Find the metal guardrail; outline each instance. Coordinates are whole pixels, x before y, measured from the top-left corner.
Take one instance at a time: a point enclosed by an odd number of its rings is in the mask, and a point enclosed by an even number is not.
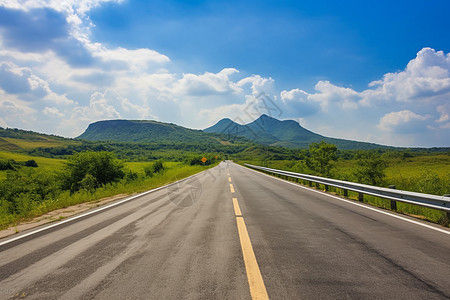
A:
[[[316,176],[292,172],[247,164],[243,164],[246,166],[254,169],[261,170],[268,173],[304,180],[309,182],[311,187],[313,183],[325,185],[325,189],[328,190],[328,185],[342,189],[346,198],[348,195],[348,190],[353,191],[358,193],[358,200],[363,202],[363,195],[370,195],[391,200],[391,209],[396,210],[396,202],[402,202],[426,207],[441,210],[447,212],[447,217],[450,217],[450,197],[433,195],[407,191],[401,190],[397,190],[393,188],[385,188],[362,184],[339,180]]]

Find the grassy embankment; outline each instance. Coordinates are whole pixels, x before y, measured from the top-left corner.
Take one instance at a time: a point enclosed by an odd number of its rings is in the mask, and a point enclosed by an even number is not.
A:
[[[116,183],[108,184],[93,191],[81,190],[72,194],[68,191],[63,191],[55,198],[47,199],[41,202],[34,202],[30,201],[30,205],[26,211],[20,214],[11,214],[6,211],[0,205],[0,229],[7,228],[16,224],[42,215],[53,210],[62,208],[86,202],[99,200],[103,198],[121,194],[128,195],[141,192],[165,185],[205,170],[213,166],[204,166],[196,165],[192,166],[179,162],[164,162],[165,172],[155,174],[151,177],[145,177],[144,168],[152,163],[150,162],[124,162],[125,170],[129,170],[138,174],[138,178],[131,181],[122,180]],[[65,160],[61,159],[55,159],[32,156],[23,154],[0,151],[0,159],[13,159],[18,162],[34,159],[37,163],[39,167],[33,169],[54,173],[63,171]],[[0,180],[5,179],[8,171],[0,171]]]
[[[390,185],[395,185],[397,189],[405,190],[424,193],[438,195],[450,194],[450,155],[440,154],[442,155],[429,155],[406,158],[390,158],[386,159],[387,165],[385,172],[386,176],[382,186],[387,187]],[[415,216],[436,223],[445,225],[449,225],[444,212],[419,206],[397,202],[397,212]],[[352,160],[339,160],[333,163],[332,178],[356,182],[353,173],[357,166],[357,159]],[[268,167],[302,173],[295,161],[268,161],[263,164]],[[390,201],[385,199],[364,195],[364,202],[381,208],[390,209]],[[336,188],[330,187],[330,192],[343,196],[343,191]],[[357,200],[357,193],[349,192],[349,198]],[[263,165],[261,161],[249,161],[248,163],[256,165]],[[319,188],[324,189],[324,186],[320,185]]]

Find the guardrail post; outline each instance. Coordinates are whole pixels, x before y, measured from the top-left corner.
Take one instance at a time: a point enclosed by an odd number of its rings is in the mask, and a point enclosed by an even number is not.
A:
[[[317,181],[316,183],[316,188],[319,189],[320,187],[320,185]]]
[[[447,211],[446,214],[446,219],[445,221],[447,226],[450,222],[450,211]],[[450,194],[445,194],[442,196],[446,197],[450,197]]]
[[[358,199],[360,202],[364,202],[364,194],[361,192],[359,192],[358,195]]]
[[[348,198],[348,190],[347,189],[343,189],[343,194],[345,198]]]
[[[313,186],[313,182],[311,181],[309,181],[309,186],[312,187]]]
[[[329,186],[327,185],[325,185],[325,191],[329,191]]]
[[[397,201],[393,200],[390,200],[390,206],[391,210],[396,211],[397,209]],[[390,185],[389,188],[394,189],[396,189],[396,186],[394,185]]]

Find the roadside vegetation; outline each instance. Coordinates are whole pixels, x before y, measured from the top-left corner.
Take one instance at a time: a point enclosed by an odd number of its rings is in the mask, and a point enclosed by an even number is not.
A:
[[[53,210],[77,204],[120,194],[129,194],[141,192],[167,184],[199,172],[215,165],[218,161],[212,154],[205,165],[201,160],[202,156],[189,157],[183,162],[167,162],[160,160],[141,162],[125,162],[116,158],[114,153],[103,151],[97,152],[89,151],[72,155],[65,161],[56,163],[53,170],[36,166],[26,166],[28,160],[24,162],[0,159],[0,166],[4,167],[6,174],[5,179],[0,181],[0,229],[6,228],[17,223],[46,213]],[[201,163],[192,163],[193,159]]]

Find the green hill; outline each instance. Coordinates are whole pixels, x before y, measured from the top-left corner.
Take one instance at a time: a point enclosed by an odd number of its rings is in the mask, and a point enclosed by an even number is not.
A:
[[[361,142],[349,140],[326,137],[310,131],[302,127],[298,122],[291,120],[281,121],[263,114],[256,120],[248,124],[242,125],[236,123],[229,119],[223,119],[214,125],[204,130],[205,132],[214,133],[212,132],[230,135],[235,135],[245,137],[257,143],[272,146],[280,146],[292,148],[308,148],[309,144],[313,142],[319,142],[323,140],[329,143],[335,144],[338,148],[343,150],[352,149],[363,149],[388,148],[388,146],[384,146],[372,143]]]
[[[9,151],[26,151],[38,148],[66,147],[70,145],[74,146],[82,143],[76,140],[62,137],[54,135],[50,135],[24,130],[13,128],[15,129],[9,128],[5,129],[0,127],[0,150]]]
[[[215,133],[206,133],[200,130],[196,130],[187,128],[170,123],[164,123],[155,121],[119,120],[108,120],[104,121],[100,121],[90,124],[84,133],[77,138],[92,141],[105,141],[128,142],[151,143],[203,144],[207,144],[228,145],[230,142],[227,136]],[[245,143],[250,142],[245,138],[241,137],[237,139],[233,137],[233,141],[243,142]]]

